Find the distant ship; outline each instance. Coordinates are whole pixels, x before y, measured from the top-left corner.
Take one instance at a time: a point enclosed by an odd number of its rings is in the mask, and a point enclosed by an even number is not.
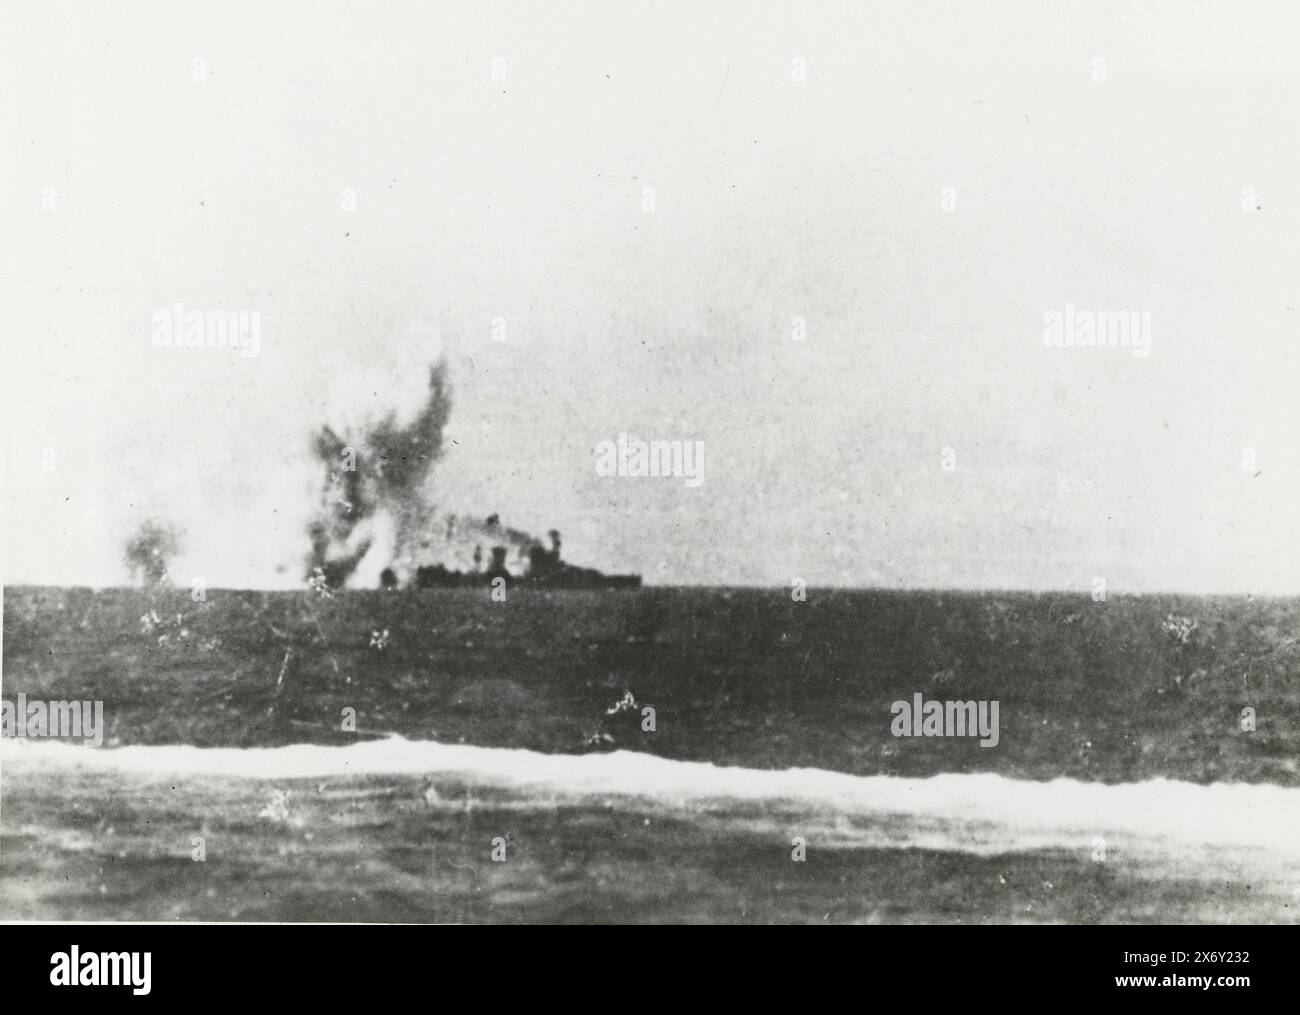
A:
[[[480,587],[491,585],[495,579],[503,579],[509,585],[556,589],[605,589],[642,587],[642,576],[638,574],[606,574],[598,570],[571,565],[561,559],[561,540],[559,531],[553,530],[549,533],[551,546],[548,550],[539,541],[516,530],[501,526],[499,516],[491,515],[482,523],[471,520],[458,523],[454,517],[448,521],[447,540],[450,544],[457,529],[491,539],[499,537],[506,543],[490,546],[490,559],[484,569],[481,542],[474,544],[472,568],[452,569],[442,562],[416,566],[410,585],[415,588]],[[399,583],[396,572],[388,567],[380,576],[381,588],[396,588]],[[512,547],[517,550],[515,568],[508,567],[508,556]]]

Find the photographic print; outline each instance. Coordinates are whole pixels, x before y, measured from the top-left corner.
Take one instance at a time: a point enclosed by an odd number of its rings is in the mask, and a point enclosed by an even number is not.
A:
[[[3,46],[5,423],[0,919],[19,922],[430,924],[1294,924],[1300,911],[1300,557],[1297,553],[1300,113],[1295,8],[1287,3],[587,2],[50,3],[9,5]],[[143,985],[149,974],[69,936],[47,972],[53,985]],[[1135,936],[1112,972],[1139,975],[1209,937],[1150,950]]]

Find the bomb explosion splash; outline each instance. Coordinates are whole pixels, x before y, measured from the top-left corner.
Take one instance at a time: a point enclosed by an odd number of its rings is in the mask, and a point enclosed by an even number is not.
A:
[[[395,409],[372,424],[339,432],[326,424],[313,437],[312,452],[326,473],[319,509],[306,530],[312,547],[307,562],[308,575],[319,568],[330,586],[343,586],[372,552],[386,566],[410,567],[420,537],[433,524],[436,513],[431,490],[433,469],[443,455],[443,432],[452,407],[445,360],[431,367],[427,396],[413,420],[401,426]]]
[[[145,587],[156,587],[168,584],[170,580],[169,571],[171,561],[179,551],[181,534],[174,526],[156,519],[146,519],[127,541],[123,550],[123,559],[133,577],[137,577]]]

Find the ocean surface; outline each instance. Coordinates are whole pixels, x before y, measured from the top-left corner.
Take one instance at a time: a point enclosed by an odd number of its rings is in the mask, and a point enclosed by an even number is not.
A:
[[[29,588],[4,590],[4,696],[104,702],[104,747],[0,739],[0,918],[502,922],[1298,922],[1300,891],[1300,600],[1161,596],[1119,597],[1098,604],[1085,595],[810,590],[806,603],[780,590],[656,589],[610,593],[517,591],[496,605],[472,590],[311,595],[212,590],[201,604],[177,592]],[[894,737],[891,704],[924,700],[999,701],[999,743],[985,749],[975,737]]]
[[[289,892],[289,918],[338,917],[331,893],[385,891],[379,858],[392,851],[427,851],[432,866],[440,844],[455,870],[472,872],[475,909],[441,914],[446,919],[509,919],[525,898],[544,910],[576,856],[599,856],[626,885],[601,907],[601,876],[594,877],[591,918],[637,919],[638,910],[618,902],[629,886],[656,877],[662,861],[704,839],[720,857],[765,849],[795,883],[814,860],[860,858],[864,870],[883,859],[882,876],[906,854],[958,865],[955,890],[989,891],[978,874],[1000,865],[999,889],[1028,869],[1036,871],[1038,904],[1000,914],[1005,920],[1062,919],[1122,884],[1133,891],[1140,911],[1143,896],[1195,897],[1161,918],[1219,918],[1293,920],[1300,903],[1300,789],[1248,784],[1199,785],[1162,779],[1132,784],[1016,780],[995,774],[944,774],[923,778],[860,776],[815,769],[761,770],[670,760],[632,751],[568,756],[393,738],[338,747],[214,748],[156,745],[97,749],[53,741],[0,740],[0,774],[6,790],[4,900],[20,914],[35,902],[9,881],[64,858],[78,870],[112,842],[99,900],[66,899],[63,916],[83,918],[97,912],[110,894],[140,895],[144,885],[108,887],[145,861],[191,874],[221,868],[237,882],[260,878]],[[135,918],[261,918],[268,900],[225,913],[216,894],[188,904],[165,891],[123,907]],[[799,900],[747,886],[740,909],[711,918],[799,919],[808,916]],[[357,882],[317,878],[321,857],[371,871]],[[918,885],[915,918],[943,919],[944,903]],[[613,842],[613,824],[636,827],[639,861],[616,869],[628,847],[626,831]],[[67,807],[33,808],[24,791],[45,797],[53,787]],[[538,820],[560,832],[560,841],[535,834]],[[879,920],[888,914],[864,910],[839,917]],[[529,918],[564,919],[565,914],[525,909]],[[448,874],[431,871],[419,897]],[[91,835],[81,818],[101,814]],[[409,870],[387,888],[409,884]],[[192,856],[201,836],[203,860]]]

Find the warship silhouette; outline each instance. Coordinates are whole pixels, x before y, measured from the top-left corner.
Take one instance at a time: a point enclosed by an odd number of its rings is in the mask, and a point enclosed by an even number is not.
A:
[[[416,567],[409,586],[420,589],[491,586],[496,579],[503,579],[507,585],[556,589],[624,589],[641,587],[643,577],[638,574],[607,574],[595,569],[572,565],[561,558],[561,535],[556,529],[549,532],[550,547],[520,531],[502,526],[498,515],[493,514],[483,521],[448,519],[447,542],[451,544],[457,531],[482,537],[474,544],[471,567],[456,569],[447,566],[445,562],[428,563]],[[396,571],[391,567],[384,570],[380,577],[381,587],[392,589],[400,585]],[[487,543],[490,554],[484,567],[483,546]],[[515,554],[512,568],[509,557],[513,548]]]

